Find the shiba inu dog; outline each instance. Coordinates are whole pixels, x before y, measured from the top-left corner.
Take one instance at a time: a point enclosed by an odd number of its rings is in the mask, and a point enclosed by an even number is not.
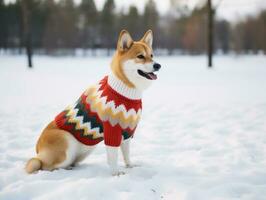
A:
[[[158,77],[154,72],[159,70],[161,66],[153,60],[153,53],[152,49],[153,35],[151,30],[147,31],[141,40],[137,41],[133,41],[130,35],[126,30],[122,30],[119,37],[115,54],[111,63],[111,71],[109,75],[105,77],[96,84],[88,88],[81,96],[74,105],[68,107],[56,116],[54,120],[44,129],[37,143],[36,148],[37,155],[28,161],[25,168],[26,172],[31,173],[40,170],[52,170],[60,168],[68,168],[81,161],[92,152],[95,147],[99,142],[104,141],[107,153],[107,161],[110,167],[112,175],[117,175],[124,174],[118,167],[117,161],[119,146],[121,149],[125,164],[129,168],[134,166],[130,161],[129,153],[130,149],[130,142],[140,118],[142,107],[141,97],[143,92]]]

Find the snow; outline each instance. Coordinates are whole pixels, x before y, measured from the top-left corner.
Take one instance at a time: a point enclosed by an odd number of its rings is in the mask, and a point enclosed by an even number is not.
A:
[[[23,169],[26,161],[34,155],[34,146],[41,131],[50,120],[67,105],[73,103],[87,86],[97,81],[109,72],[110,57],[54,57],[38,56],[34,57],[34,69],[28,71],[25,66],[26,58],[18,56],[0,56],[0,93],[0,199],[40,200],[55,199],[73,200],[100,199],[145,199],[211,200],[261,200],[266,198],[266,79],[266,56],[216,56],[214,61],[216,66],[212,69],[206,69],[206,58],[202,56],[159,57],[157,61],[162,64],[162,69],[158,74],[159,79],[144,93],[143,102],[143,115],[132,143],[132,161],[141,166],[131,169],[125,169],[120,155],[120,166],[127,174],[119,177],[111,177],[107,164],[104,145],[100,144],[92,155],[77,167],[72,170],[57,170],[52,172],[42,171],[33,175],[26,174]]]

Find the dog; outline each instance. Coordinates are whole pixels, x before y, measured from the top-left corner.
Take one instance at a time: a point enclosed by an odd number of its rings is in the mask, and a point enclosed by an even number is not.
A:
[[[124,174],[118,167],[118,150],[120,146],[123,155],[125,166],[128,168],[134,167],[130,160],[130,141],[133,136],[141,115],[142,107],[142,103],[141,99],[143,91],[149,87],[153,81],[157,79],[155,72],[159,71],[162,66],[153,60],[153,52],[152,48],[153,38],[153,34],[150,29],[145,33],[141,40],[134,42],[128,31],[122,30],[120,33],[117,44],[117,48],[112,60],[110,74],[106,76],[96,84],[90,87],[85,91],[74,105],[68,107],[56,116],[54,120],[47,125],[38,140],[36,147],[37,156],[29,160],[25,167],[27,173],[37,172],[39,170],[47,170],[51,171],[55,169],[64,168],[68,169],[85,159],[93,150],[99,142],[104,141],[106,147],[107,157],[107,162],[110,167],[112,175],[117,176]]]

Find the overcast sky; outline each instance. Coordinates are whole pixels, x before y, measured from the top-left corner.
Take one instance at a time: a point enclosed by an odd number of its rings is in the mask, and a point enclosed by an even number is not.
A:
[[[217,10],[217,15],[219,18],[223,18],[227,19],[231,21],[236,21],[248,15],[252,15],[257,12],[263,8],[266,8],[266,0],[213,0],[213,3],[215,7],[220,1],[219,7]],[[118,10],[124,9],[126,10],[129,6],[133,4],[137,6],[141,12],[143,10],[145,3],[149,0],[115,0],[116,5]],[[171,0],[155,0],[157,7],[158,11],[162,14],[164,14],[168,11],[169,7],[169,1]],[[175,0],[179,2],[180,2],[185,5],[186,5],[190,8],[193,8],[198,2],[207,1],[205,0]],[[99,10],[102,9],[105,0],[95,0],[96,5]],[[73,0],[77,3],[78,3],[82,0]],[[6,2],[13,1],[15,0],[6,0]]]
[[[220,2],[218,10],[217,8],[217,13],[218,17],[219,17],[234,21],[247,15],[256,13],[259,9],[266,8],[266,0],[213,0],[214,7],[215,6]],[[115,0],[118,9],[126,9],[129,5],[133,4],[137,6],[142,12],[145,4],[148,0]],[[163,14],[166,13],[169,8],[169,1],[171,0],[155,0],[157,7],[158,11]],[[191,8],[192,8],[199,2],[205,1],[203,0],[177,0]],[[106,0],[95,0],[98,9],[101,9],[105,1]],[[78,2],[81,0],[75,0]]]

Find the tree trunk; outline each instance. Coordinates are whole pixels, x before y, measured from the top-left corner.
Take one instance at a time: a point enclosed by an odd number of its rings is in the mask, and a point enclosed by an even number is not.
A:
[[[21,1],[22,13],[23,26],[24,38],[25,44],[27,57],[28,63],[28,67],[31,68],[33,67],[32,62],[32,52],[31,35],[31,16],[29,5],[29,1],[27,0],[23,0]]]
[[[208,0],[207,4],[208,16],[208,33],[207,37],[209,38],[207,38],[208,44],[208,67],[212,67],[212,63],[213,47],[213,16],[214,12],[212,8],[212,4],[211,0]]]

